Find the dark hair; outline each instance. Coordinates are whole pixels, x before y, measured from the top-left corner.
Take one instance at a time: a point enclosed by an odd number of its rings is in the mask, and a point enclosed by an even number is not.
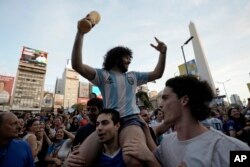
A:
[[[114,109],[105,109],[101,110],[101,111],[98,116],[102,114],[110,114],[111,116],[111,118],[114,124],[115,125],[120,122],[120,116],[119,112]]]
[[[157,113],[162,110],[158,108],[154,110],[154,114],[155,116],[159,114]]]
[[[122,57],[126,55],[128,55],[131,59],[132,57],[132,52],[129,48],[121,46],[116,46],[118,47],[115,47],[109,50],[104,57],[103,68],[104,69],[108,71],[112,69],[111,68],[115,66],[116,65],[120,64],[122,61]]]
[[[236,120],[240,122],[245,122],[245,117],[244,116],[240,111],[238,106],[231,106],[228,110],[227,112],[228,116],[228,118],[232,120]],[[237,119],[231,116],[232,111],[233,109],[237,109],[238,110],[240,114],[240,118]]]
[[[92,98],[97,98],[97,97],[96,93],[92,92],[91,95],[94,97]]]
[[[172,90],[176,93],[178,98],[180,99],[182,97],[186,95],[189,99],[188,103],[190,108],[191,115],[197,120],[202,120],[206,119],[209,115],[210,111],[209,104],[213,98],[214,94],[211,88],[207,82],[198,80],[195,76],[189,75],[184,75],[182,76],[178,76],[170,79],[166,82],[166,86],[172,88]]]
[[[29,129],[35,121],[40,121],[37,119],[31,118],[33,119],[28,119],[26,123],[26,127],[25,125],[26,129],[26,130],[30,130]]]
[[[103,100],[99,98],[94,98],[90,99],[87,103],[87,106],[96,106],[99,110],[100,112],[103,108]]]

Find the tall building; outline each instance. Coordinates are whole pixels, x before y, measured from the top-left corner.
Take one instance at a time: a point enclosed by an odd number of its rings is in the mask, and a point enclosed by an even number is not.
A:
[[[232,94],[230,98],[231,104],[237,104],[242,106],[243,105],[242,101],[241,101],[239,96],[236,94]]]
[[[199,36],[196,30],[196,28],[193,22],[190,22],[189,27],[190,34],[194,37],[192,41],[194,53],[195,55],[196,63],[200,79],[202,80],[206,80],[210,85],[214,91],[214,93],[216,89],[215,88],[214,82],[212,76],[207,62],[206,57],[203,50]]]
[[[79,74],[68,66],[66,66],[65,71],[64,70],[62,81],[63,79],[63,91],[64,97],[63,106],[64,108],[68,108],[77,103],[78,96],[79,78]]]
[[[45,78],[47,62],[47,57],[48,53],[43,51],[26,47],[23,47],[23,48],[17,71],[15,85],[12,100],[12,110],[23,111],[30,111],[39,112],[41,109],[41,102],[43,94]]]
[[[63,80],[61,78],[57,78],[55,88],[55,94],[63,94],[64,93],[63,90],[64,92],[63,85]]]

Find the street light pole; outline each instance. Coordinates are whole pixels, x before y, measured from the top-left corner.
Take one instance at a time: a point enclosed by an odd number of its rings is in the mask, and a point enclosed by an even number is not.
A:
[[[229,79],[223,82],[218,82],[216,83],[222,84],[227,98],[228,103],[230,103],[227,92],[225,87],[225,83],[231,80],[232,79]]]
[[[193,38],[193,36],[191,36],[181,47],[183,55],[185,66],[187,74],[188,76],[189,74],[187,64],[185,56],[184,49],[183,50],[184,45],[187,45]]]
[[[189,74],[187,66],[187,64],[184,52],[183,47],[184,45],[181,46],[181,47],[183,55],[185,66],[186,71],[187,75]]]

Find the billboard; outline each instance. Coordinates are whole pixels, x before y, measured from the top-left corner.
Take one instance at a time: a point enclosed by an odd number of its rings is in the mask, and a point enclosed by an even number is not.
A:
[[[99,88],[98,87],[93,85],[91,89],[91,92],[96,94],[98,96],[96,97],[102,98],[102,96]]]
[[[89,98],[89,83],[86,83],[80,82],[79,87],[79,97],[82,98]]]
[[[0,75],[0,104],[9,104],[12,91],[13,87],[14,79],[14,77],[8,76],[6,76]]]
[[[63,105],[64,99],[64,95],[60,94],[55,94],[54,99],[54,108],[61,108]]]
[[[191,60],[187,62],[186,61],[188,72],[188,73],[193,75],[198,76],[198,71],[197,66],[195,60],[196,59],[193,59]],[[180,74],[181,75],[185,75],[187,74],[185,64],[182,64],[178,66]]]
[[[45,92],[44,91],[44,95],[42,101],[41,107],[52,108],[53,104],[53,93]]]
[[[47,57],[48,53],[46,52],[35,49],[34,49],[27,47],[23,47],[22,53],[21,55],[20,62],[26,63],[29,64],[34,64],[32,65],[37,66],[46,67],[47,63]]]

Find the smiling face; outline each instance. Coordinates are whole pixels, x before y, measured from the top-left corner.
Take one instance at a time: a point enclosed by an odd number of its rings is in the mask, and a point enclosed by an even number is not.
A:
[[[164,121],[169,123],[173,123],[176,124],[180,119],[182,115],[181,100],[182,99],[178,99],[177,95],[173,92],[172,88],[168,87],[165,87],[162,94],[162,97],[160,105],[161,110],[163,113],[164,117]]]
[[[57,130],[55,134],[55,138],[56,140],[60,140],[64,138],[64,132],[62,128],[61,128],[57,129]]]
[[[234,118],[240,118],[240,112],[238,108],[233,108],[231,111],[231,112],[230,116]]]
[[[120,125],[118,122],[115,126],[114,124],[111,117],[112,117],[111,114],[100,114],[97,119],[96,124],[96,131],[98,135],[99,139],[101,143],[110,143],[115,140],[117,139],[118,134],[118,130],[120,126]]]
[[[38,121],[34,121],[30,127],[28,129],[29,131],[35,133],[39,131],[40,131],[40,121],[36,120]]]

